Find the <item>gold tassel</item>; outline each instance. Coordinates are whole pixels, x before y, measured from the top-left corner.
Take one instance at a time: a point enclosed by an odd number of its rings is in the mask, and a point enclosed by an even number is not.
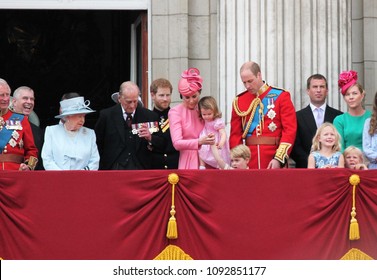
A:
[[[351,218],[350,222],[349,239],[352,240],[356,240],[360,239],[360,237],[359,226],[356,218],[356,187],[360,182],[360,178],[358,175],[354,174],[350,176],[349,181],[351,185],[353,185],[352,205]]]
[[[175,186],[178,182],[179,181],[179,177],[176,173],[172,173],[168,175],[168,180],[171,185],[172,183],[172,203],[170,213],[171,217],[169,218],[166,237],[169,239],[177,239],[178,235],[177,224],[175,216],[176,213],[174,201],[175,195]]]

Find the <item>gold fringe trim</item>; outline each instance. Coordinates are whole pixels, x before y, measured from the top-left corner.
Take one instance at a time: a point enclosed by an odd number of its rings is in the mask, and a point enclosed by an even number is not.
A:
[[[178,235],[177,224],[175,216],[176,213],[174,201],[175,195],[175,186],[179,181],[179,177],[176,173],[172,173],[168,175],[168,180],[171,185],[172,183],[172,203],[170,213],[171,217],[169,218],[166,237],[169,239],[177,239]]]
[[[190,255],[186,254],[180,247],[173,245],[168,245],[159,255],[154,258],[154,260],[193,260]]]
[[[342,260],[372,260],[374,259],[360,250],[355,248],[351,248],[341,259]]]
[[[259,126],[263,128],[264,126],[264,118],[263,114],[264,106],[259,97],[259,95],[257,95],[257,96],[251,103],[249,107],[246,111],[241,111],[239,107],[238,106],[238,97],[236,97],[233,101],[233,106],[234,110],[238,116],[242,117],[242,126],[245,126],[246,120],[246,116],[250,114],[249,121],[248,119],[247,124],[242,135],[242,138],[245,139],[247,135],[255,115],[257,106],[260,105],[260,108],[258,113],[259,121]]]
[[[360,239],[360,237],[359,226],[356,218],[356,187],[360,182],[360,178],[358,175],[354,174],[350,176],[349,181],[352,186],[353,186],[352,205],[351,216],[350,225],[349,236],[349,240],[356,240]]]

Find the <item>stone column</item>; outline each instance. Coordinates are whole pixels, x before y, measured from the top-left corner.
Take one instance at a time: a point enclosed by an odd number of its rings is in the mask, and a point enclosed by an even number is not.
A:
[[[376,47],[377,43],[377,4],[375,0],[353,0],[352,3],[352,69],[356,70],[359,74],[360,83],[364,86],[366,93],[366,97],[365,104],[367,109],[372,110],[373,103],[375,94],[377,90],[377,51]]]
[[[239,69],[243,62],[250,60],[260,63],[263,78],[271,85],[284,88],[291,92],[293,102],[297,110],[307,105],[306,80],[311,74],[320,73],[328,78],[330,96],[328,102],[332,106],[344,109],[342,98],[338,93],[337,79],[341,70],[350,68],[351,62],[351,0],[287,0],[283,1],[267,0],[219,0],[219,89],[220,99],[226,101],[220,106],[229,123],[230,119],[232,100],[236,94],[242,92],[244,88],[239,77]]]

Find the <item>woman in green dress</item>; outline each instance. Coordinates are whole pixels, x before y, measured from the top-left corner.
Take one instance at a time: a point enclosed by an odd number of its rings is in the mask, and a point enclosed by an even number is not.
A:
[[[334,119],[333,123],[341,136],[341,145],[342,151],[351,145],[362,149],[362,138],[363,128],[365,120],[371,116],[371,112],[366,110],[363,106],[363,101],[365,97],[365,91],[360,83],[358,83],[358,76],[356,71],[351,70],[349,71],[345,71],[340,74],[338,84],[344,99],[347,104],[348,110],[346,113],[338,116]]]

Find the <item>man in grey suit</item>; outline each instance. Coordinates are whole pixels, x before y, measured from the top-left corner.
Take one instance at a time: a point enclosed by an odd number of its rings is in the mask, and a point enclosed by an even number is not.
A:
[[[318,127],[324,122],[332,122],[336,116],[342,114],[342,112],[327,105],[326,100],[328,93],[328,86],[326,78],[320,74],[313,74],[307,80],[307,93],[310,99],[310,102],[308,106],[296,112],[297,122],[297,131],[295,143],[292,150],[291,157],[296,162],[296,168],[307,168],[308,158],[312,144],[312,140]]]

